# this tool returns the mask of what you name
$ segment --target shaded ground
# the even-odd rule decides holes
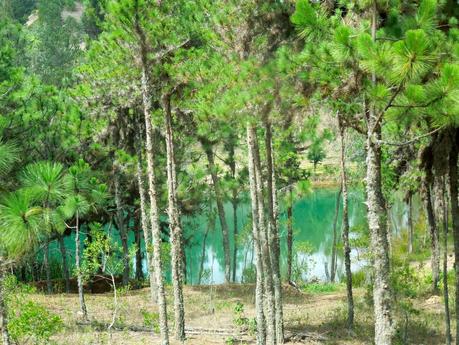
[[[144,344],[159,344],[158,336],[147,330],[144,317],[145,313],[157,311],[150,305],[148,288],[126,292],[121,294],[116,329],[109,334],[104,325],[110,323],[113,309],[113,301],[111,293],[87,295],[88,310],[92,321],[91,325],[81,325],[76,322],[79,316],[77,295],[71,294],[50,295],[34,294],[32,298],[63,318],[66,328],[52,339],[58,344],[88,345],[93,344],[121,344],[125,345]],[[372,344],[373,321],[371,309],[365,301],[365,290],[356,288],[356,325],[355,332],[349,333],[346,328],[346,315],[345,292],[342,286],[338,286],[333,292],[303,293],[289,287],[285,287],[284,309],[286,334],[303,334],[307,336],[302,340],[288,342],[292,344],[328,344],[347,345]],[[234,323],[234,306],[238,301],[244,304],[244,317],[254,318],[253,285],[220,285],[214,286],[185,287],[185,293],[187,328],[197,334],[190,334],[184,344],[191,345],[228,344],[254,344],[253,336],[240,334],[240,330]],[[428,345],[443,344],[443,328],[442,303],[439,297],[428,296],[413,302],[421,312],[408,318],[407,344]],[[399,339],[405,338],[403,322],[399,323]],[[171,294],[168,290],[170,317],[172,321]],[[204,334],[213,330],[223,332],[223,334]],[[172,341],[172,345],[180,343]]]

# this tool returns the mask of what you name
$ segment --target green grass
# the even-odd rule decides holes
[[[335,292],[339,290],[340,284],[336,283],[309,283],[302,288],[306,292],[315,294],[326,293]]]

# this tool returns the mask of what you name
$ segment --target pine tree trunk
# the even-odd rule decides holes
[[[170,95],[165,95],[161,98],[165,117],[166,135],[167,172],[168,198],[168,212],[172,251],[171,259],[172,263],[172,273],[174,296],[175,332],[175,338],[180,341],[185,340],[185,325],[184,312],[183,289],[183,261],[184,255],[182,246],[183,242],[183,237],[177,199],[177,183],[173,137],[172,120],[170,101]]]
[[[208,225],[207,223],[206,231],[203,238],[201,251],[201,255],[200,266],[198,276],[198,285],[201,285],[202,277],[204,269],[204,265],[206,250],[206,245],[208,234],[211,229],[213,229],[215,220],[214,219],[213,215],[211,215],[208,220]]]
[[[238,206],[237,195],[237,191],[233,191],[232,205],[233,211],[233,239],[234,243],[233,256],[233,260],[232,283],[236,283],[237,266],[238,244],[238,223],[237,212]]]
[[[375,326],[375,345],[391,345],[393,332],[392,315],[392,298],[390,278],[389,246],[387,228],[387,212],[385,208],[385,203],[382,191],[381,170],[381,149],[379,145],[372,140],[381,140],[381,127],[379,123],[376,123],[378,116],[375,111],[375,107],[372,103],[370,107],[367,118],[368,128],[366,146],[366,198],[368,211],[367,216],[371,240],[371,250],[373,258],[374,276],[373,298],[374,302]],[[376,41],[377,11],[376,2],[373,0],[372,11],[372,25],[371,30],[372,36],[372,40]],[[372,85],[376,84],[376,77],[374,72],[371,77]]]
[[[283,308],[282,303],[282,291],[279,260],[280,254],[280,247],[278,229],[278,220],[277,197],[275,173],[274,162],[274,154],[272,146],[272,127],[266,115],[264,119],[265,133],[266,161],[267,163],[267,190],[269,219],[268,234],[268,239],[270,246],[270,255],[273,274],[273,279],[275,306],[275,334],[276,344],[284,344]]]
[[[137,149],[137,180],[140,202],[140,206],[141,224],[144,237],[146,258],[147,262],[150,285],[150,291],[151,299],[154,304],[157,302],[157,296],[158,292],[155,278],[154,263],[152,251],[152,243],[150,235],[150,231],[148,227],[147,206],[147,202],[145,196],[145,192],[142,168],[142,151],[141,146],[143,142],[141,134],[141,126],[139,125],[137,129],[138,133],[137,138],[138,142]]]
[[[80,308],[80,311],[82,315],[82,319],[85,321],[88,321],[88,314],[84,296],[83,277],[82,277],[80,257],[80,242],[79,215],[77,210],[76,216],[76,220],[75,229],[76,233],[75,238],[75,264],[77,271],[77,278],[78,292]]]
[[[450,314],[449,303],[448,280],[447,254],[448,244],[448,207],[446,198],[445,177],[443,176],[438,176],[435,180],[435,207],[438,229],[442,228],[443,236],[443,270],[442,275],[443,291],[445,315],[445,340],[447,345],[451,345],[451,333]]]
[[[232,264],[233,262],[232,273],[232,282],[234,283],[236,282],[237,266],[238,242],[238,219],[237,215],[238,203],[238,195],[237,187],[232,189],[232,200],[231,200],[233,212],[233,240],[234,246],[233,253],[233,257]],[[232,178],[236,183],[236,171],[235,152],[234,147],[235,149],[234,137],[229,146],[229,155],[228,160]]]
[[[47,294],[52,294],[53,290],[51,279],[51,272],[49,262],[49,242],[46,240],[44,247],[43,260],[44,266],[45,268],[46,278]]]
[[[459,216],[458,193],[458,172],[457,168],[458,160],[458,146],[456,140],[456,129],[453,132],[453,141],[450,153],[449,162],[449,176],[450,198],[451,211],[453,230],[454,245],[455,265],[454,263],[455,271],[455,300],[459,302]],[[459,345],[459,303],[455,303],[456,331],[456,345]]]
[[[219,180],[218,176],[216,172],[216,168],[214,160],[214,155],[212,146],[205,142],[203,145],[207,157],[208,163],[208,169],[211,176],[216,199],[217,209],[218,214],[220,222],[222,233],[224,256],[225,282],[229,284],[231,277],[231,263],[230,254],[229,233],[228,224],[227,226],[226,218],[223,201],[223,196],[220,189]]]
[[[330,282],[334,283],[336,274],[337,254],[337,236],[338,238],[337,229],[337,225],[339,213],[340,205],[340,199],[342,191],[341,187],[337,194],[336,198],[335,209],[335,213],[333,223],[333,230],[332,249],[331,256],[330,277]]]
[[[157,296],[159,315],[159,324],[161,340],[161,345],[169,345],[166,300],[162,269],[161,248],[161,234],[160,230],[157,200],[157,194],[153,142],[153,132],[151,114],[151,100],[152,94],[150,87],[149,73],[147,51],[147,41],[144,33],[139,23],[138,13],[136,13],[135,24],[135,28],[140,40],[140,51],[142,78],[141,82],[142,88],[142,100],[145,124],[146,138],[146,152],[147,162],[148,188],[150,203],[150,225],[152,229],[153,253],[154,270],[157,289]]]
[[[408,198],[408,221],[409,225],[408,248],[408,252],[411,254],[413,251],[414,231],[413,224],[413,218],[412,199],[412,195],[411,192]]]
[[[341,147],[341,155],[340,159],[341,167],[341,177],[342,203],[343,207],[342,216],[343,231],[342,235],[344,248],[345,272],[346,276],[346,284],[347,296],[348,312],[347,325],[350,330],[352,330],[354,325],[354,306],[352,284],[351,257],[351,249],[349,239],[349,230],[348,202],[347,179],[345,155],[345,129],[339,118],[339,123]]]
[[[116,166],[114,166],[114,184],[115,194],[116,216],[116,222],[117,226],[120,236],[122,246],[123,256],[123,273],[122,280],[123,286],[127,286],[129,283],[130,271],[129,252],[128,241],[128,237],[126,225],[124,219],[124,213],[122,201],[121,196],[120,175],[119,177],[120,172]]]
[[[256,268],[256,276],[255,299],[256,311],[257,333],[257,345],[266,345],[266,323],[264,311],[264,276],[263,263],[260,243],[261,241],[261,236],[258,223],[258,215],[257,186],[254,157],[254,147],[253,143],[254,139],[253,135],[253,131],[250,124],[247,124],[247,135],[248,157],[249,178],[252,212],[252,231],[254,252]]]
[[[292,181],[289,181],[289,188],[288,192],[289,194],[289,198],[287,210],[287,282],[291,282],[292,278],[292,270],[293,248],[293,189],[291,185]]]
[[[140,226],[140,215],[138,216],[135,215],[135,212],[132,212],[133,215],[135,220],[134,226],[134,230],[136,247],[136,253],[135,255],[136,259],[136,263],[135,276],[137,281],[142,281],[144,278],[142,267],[142,261],[141,240],[141,234],[142,230]]]
[[[266,321],[266,344],[273,345],[276,343],[275,303],[273,272],[271,258],[268,230],[266,225],[266,221],[263,198],[263,183],[261,175],[261,166],[260,155],[256,131],[254,126],[250,126],[251,150],[253,154],[257,207],[258,231],[261,253],[261,258],[263,263],[264,289],[264,305]]]
[[[63,235],[59,235],[58,239],[59,243],[60,251],[62,259],[63,273],[65,281],[65,292],[68,293],[70,292],[70,276],[68,264],[67,259],[66,249]]]
[[[426,173],[426,177],[423,182],[424,184],[424,199],[426,210],[427,215],[428,227],[430,235],[431,243],[431,259],[432,281],[432,291],[437,294],[438,290],[439,277],[440,263],[439,233],[436,224],[434,209],[433,197],[431,192],[433,181],[433,174],[431,169],[427,169]]]
[[[4,263],[2,259],[0,259],[0,311],[1,323],[2,335],[3,345],[11,345],[12,343],[9,335],[8,328],[8,313],[7,306],[5,300],[5,293],[6,293],[4,285],[5,272]]]

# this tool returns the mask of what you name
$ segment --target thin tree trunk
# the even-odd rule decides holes
[[[236,283],[237,267],[238,241],[238,219],[237,215],[238,205],[238,190],[236,182],[236,168],[235,153],[236,139],[234,135],[231,135],[228,146],[228,164],[230,168],[232,178],[236,186],[232,188],[232,199],[231,199],[233,214],[233,242],[234,244],[232,266],[232,283]]]
[[[212,146],[208,143],[202,141],[205,152],[207,157],[208,163],[208,169],[212,179],[212,184],[214,189],[217,208],[217,210],[220,222],[222,233],[224,256],[225,282],[229,284],[231,277],[231,263],[230,254],[229,233],[228,224],[227,226],[226,218],[223,201],[223,196],[220,189],[219,179],[216,172],[216,168],[214,160],[214,154]]]
[[[339,117],[339,123],[341,147],[341,178],[342,202],[343,206],[342,217],[343,231],[342,235],[344,248],[344,254],[345,266],[348,309],[347,327],[352,331],[354,324],[354,306],[352,284],[351,257],[351,249],[349,239],[349,221],[347,179],[345,155],[345,129]]]
[[[435,180],[435,195],[436,217],[438,224],[438,229],[442,228],[443,236],[443,261],[442,266],[443,273],[442,277],[445,317],[445,340],[447,345],[451,345],[451,329],[450,314],[449,303],[448,280],[447,254],[448,250],[448,206],[446,196],[445,182],[446,178],[445,176],[438,176]]]
[[[253,157],[255,177],[255,181],[258,218],[259,238],[261,250],[261,256],[263,264],[264,286],[264,292],[265,296],[264,303],[266,322],[266,344],[271,345],[276,344],[276,333],[275,310],[275,299],[272,264],[271,259],[271,250],[266,222],[263,198],[263,183],[261,175],[261,165],[259,147],[255,127],[251,126],[250,128]]]
[[[337,238],[338,236],[337,231],[337,227],[340,205],[340,199],[342,191],[342,187],[341,187],[338,192],[336,197],[335,210],[334,218],[333,223],[333,232],[332,249],[331,256],[330,277],[330,282],[334,283],[336,274],[337,254]]]
[[[63,235],[59,235],[58,239],[59,243],[60,251],[62,259],[63,273],[65,281],[65,292],[68,293],[70,292],[70,277],[68,264],[67,259],[66,249]]]
[[[78,292],[80,308],[80,311],[82,315],[82,319],[85,321],[88,321],[88,314],[84,296],[83,283],[83,279],[81,270],[80,255],[80,242],[79,219],[79,215],[77,210],[76,216],[76,220],[75,229],[76,233],[75,238],[75,263],[77,271],[77,278]]]
[[[413,218],[412,199],[412,195],[410,192],[408,199],[408,221],[409,225],[408,244],[408,252],[411,254],[413,251],[414,233],[413,222]]]
[[[121,241],[122,245],[123,255],[123,273],[122,280],[123,286],[127,286],[129,284],[130,270],[128,239],[127,228],[124,219],[124,213],[122,201],[121,197],[119,169],[114,165],[114,180],[115,198],[117,227],[120,234]]]
[[[155,170],[153,140],[153,134],[151,114],[151,100],[152,94],[150,87],[149,73],[147,51],[147,40],[144,32],[140,25],[138,12],[136,12],[135,19],[135,28],[139,37],[141,62],[142,80],[141,79],[142,91],[142,100],[145,124],[146,136],[146,146],[147,170],[149,189],[148,188],[150,203],[150,225],[152,230],[153,250],[153,257],[155,277],[157,288],[157,296],[159,315],[159,324],[161,340],[161,345],[169,345],[166,301],[162,269],[161,248],[161,235],[159,223]]]
[[[9,336],[8,327],[8,313],[7,306],[5,300],[5,292],[6,294],[4,283],[5,274],[5,270],[3,266],[4,262],[0,258],[0,311],[1,323],[2,335],[3,345],[11,345],[12,343]]]
[[[257,186],[254,157],[254,147],[253,143],[254,139],[253,135],[253,131],[250,124],[247,124],[247,135],[248,157],[249,179],[252,210],[252,234],[253,238],[254,254],[256,262],[256,278],[255,299],[256,311],[257,333],[257,345],[266,345],[266,322],[264,312],[264,276],[263,263],[260,243],[261,239],[261,235],[259,230]]]
[[[44,246],[44,248],[43,261],[45,269],[46,277],[47,294],[52,294],[53,290],[51,279],[51,272],[49,262],[49,243],[47,239]]]
[[[237,214],[238,204],[237,195],[237,191],[233,191],[232,205],[233,211],[233,238],[234,242],[233,257],[233,261],[232,282],[234,283],[236,282],[237,266],[238,244],[238,221]]]
[[[265,134],[266,159],[267,165],[267,192],[268,202],[269,224],[268,240],[270,245],[270,256],[273,276],[275,318],[275,344],[284,344],[283,306],[282,308],[282,291],[279,260],[280,254],[280,249],[278,229],[278,221],[277,198],[276,184],[274,162],[274,154],[272,146],[272,126],[266,115],[264,118]]]
[[[367,119],[368,129],[366,147],[367,151],[366,158],[366,192],[368,212],[367,216],[371,240],[371,249],[373,257],[374,273],[374,284],[373,291],[375,322],[375,345],[391,345],[393,332],[392,315],[392,298],[390,278],[389,246],[387,232],[387,213],[385,209],[385,203],[382,191],[381,170],[381,147],[373,141],[373,137],[380,141],[381,137],[381,128],[380,124],[376,122],[378,117],[375,111],[375,106],[371,103]],[[373,42],[376,38],[377,14],[376,2],[373,0],[372,11],[372,25],[371,29]],[[374,72],[371,77],[372,85],[376,84],[376,77]]]
[[[436,221],[435,217],[434,208],[433,198],[431,190],[433,182],[433,176],[432,171],[429,167],[426,172],[426,177],[424,181],[424,191],[425,195],[424,198],[427,215],[428,225],[431,241],[431,259],[432,281],[432,289],[434,293],[438,292],[439,275],[440,265],[439,233],[436,225]]]
[[[185,339],[185,324],[184,313],[183,290],[183,262],[184,254],[182,246],[183,242],[183,237],[177,199],[177,184],[172,124],[172,118],[170,104],[170,95],[164,95],[162,98],[163,108],[165,117],[166,135],[167,172],[168,198],[168,214],[171,237],[172,265],[172,273],[174,296],[175,332],[175,336],[177,340],[182,341]]]
[[[292,270],[293,248],[293,188],[291,185],[292,181],[289,181],[289,190],[288,188],[289,198],[287,210],[287,282],[291,282],[292,278]]]
[[[455,265],[454,263],[455,271],[455,300],[459,302],[459,216],[458,193],[458,173],[457,169],[458,159],[458,149],[456,140],[456,129],[453,132],[453,140],[450,153],[449,162],[449,176],[450,198],[451,211],[453,230],[454,245]],[[456,345],[459,345],[459,303],[455,303],[456,331]]]
[[[201,255],[200,266],[198,277],[198,285],[201,285],[203,271],[204,269],[204,263],[206,251],[206,243],[209,231],[213,229],[215,221],[212,210],[209,211],[212,213],[208,220],[208,222],[202,243]]]
[[[140,215],[136,216],[134,212],[132,212],[135,220],[134,225],[134,229],[136,248],[136,253],[135,255],[136,259],[136,263],[135,276],[137,281],[141,281],[144,279],[142,267],[142,261],[141,240],[141,234],[142,230],[140,227]]]
[[[140,206],[141,224],[144,236],[146,258],[147,262],[150,285],[150,291],[151,299],[154,304],[157,302],[157,296],[158,292],[155,278],[154,263],[152,251],[152,243],[148,227],[147,206],[147,202],[145,196],[145,192],[143,176],[142,165],[142,154],[141,143],[143,142],[141,132],[141,128],[140,123],[137,128],[138,134],[138,139],[139,143],[137,146],[137,181],[140,200]]]

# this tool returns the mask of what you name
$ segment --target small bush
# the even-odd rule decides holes
[[[257,327],[256,326],[256,320],[254,319],[250,319],[245,316],[244,310],[244,306],[241,302],[237,302],[235,306],[233,311],[234,313],[234,324],[238,327],[243,329],[247,331],[249,335],[254,335],[256,331]]]
[[[156,334],[158,334],[160,330],[159,329],[159,313],[154,313],[146,311],[148,310],[142,309],[141,312],[143,319],[144,325],[147,327],[151,327]]]
[[[25,343],[31,341],[35,344],[49,344],[51,336],[52,336],[59,332],[63,327],[63,322],[60,317],[50,312],[35,302],[30,301],[18,306],[17,310],[13,310],[10,316],[8,327],[11,337],[16,343]]]
[[[352,273],[352,283],[353,287],[357,288],[358,287],[363,287],[366,285],[367,281],[365,269],[364,271],[363,269],[356,272]],[[342,281],[345,282],[345,279]]]
[[[242,273],[242,281],[245,283],[255,283],[256,279],[256,271],[255,266],[251,265],[251,266],[245,268]]]
[[[339,284],[331,283],[309,283],[304,286],[304,291],[311,293],[325,293],[334,292],[338,290]]]

